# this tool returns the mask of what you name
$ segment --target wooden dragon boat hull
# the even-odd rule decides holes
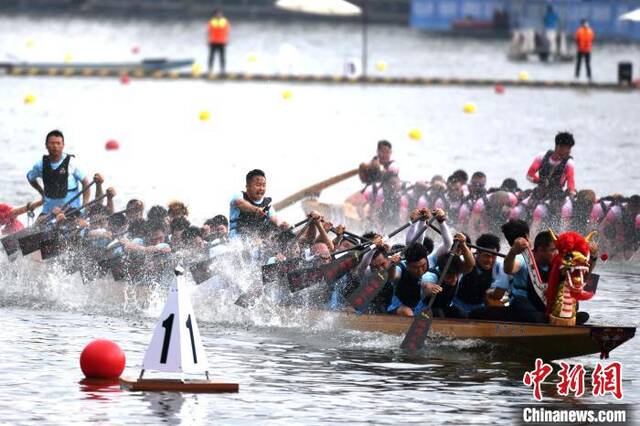
[[[607,357],[610,351],[634,337],[636,328],[632,327],[588,325],[580,326],[562,326],[546,324],[520,323],[465,319],[446,319],[434,318],[432,324],[429,339],[478,339],[489,344],[501,346],[509,350],[502,354],[518,359],[530,359],[541,358],[547,360],[554,360],[596,354]],[[381,314],[356,315],[355,313],[324,311],[315,311],[313,317],[325,321],[329,318],[335,326],[357,331],[374,332],[397,335],[404,335],[412,322],[412,318]]]

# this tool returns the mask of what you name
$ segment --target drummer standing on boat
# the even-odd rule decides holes
[[[361,163],[359,169],[359,175],[362,182],[366,184],[372,184],[383,180],[384,175],[389,174],[399,175],[399,171],[397,163],[391,159],[392,153],[392,144],[386,140],[380,140],[377,145],[377,154],[369,163]]]
[[[27,174],[27,179],[32,187],[43,197],[44,202],[41,214],[48,214],[56,207],[62,206],[79,193],[81,183],[83,191],[89,186],[90,182],[83,171],[77,167],[73,155],[64,152],[64,136],[60,130],[52,130],[46,135],[45,144],[48,154],[42,157]],[[82,198],[82,204],[88,203],[90,198],[90,191],[84,191]],[[69,205],[75,209],[81,206],[80,196]],[[38,178],[42,179],[43,186],[38,182]]]

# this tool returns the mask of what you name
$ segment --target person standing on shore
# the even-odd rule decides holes
[[[577,49],[577,60],[575,73],[575,77],[579,78],[582,59],[584,58],[588,80],[591,81],[592,79],[590,62],[592,45],[595,35],[594,31],[590,27],[586,19],[581,19],[581,25],[578,29],[575,34]]]
[[[216,52],[219,52],[220,56],[220,64],[221,74],[225,74],[225,52],[228,41],[230,24],[226,17],[223,16],[222,12],[217,8],[214,12],[214,16],[208,21],[208,39],[209,47],[208,68],[208,72],[212,73]]]

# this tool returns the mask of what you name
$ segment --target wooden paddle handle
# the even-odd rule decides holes
[[[358,174],[358,169],[356,168],[340,174],[310,186],[299,191],[274,204],[274,208],[279,211],[292,205],[306,197],[312,196],[329,187],[345,180]]]

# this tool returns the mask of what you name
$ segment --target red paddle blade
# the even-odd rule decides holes
[[[320,282],[324,280],[323,267],[314,267],[295,270],[287,273],[287,278],[289,290],[293,293],[297,292]]]
[[[432,321],[432,317],[433,315],[431,309],[424,309],[419,315],[415,316],[413,321],[409,329],[406,334],[401,346],[402,349],[411,351],[422,350],[425,346],[425,341],[429,333]]]
[[[370,273],[364,276],[361,284],[348,298],[349,303],[359,312],[363,312],[368,307],[384,286],[388,278],[388,272],[386,271],[376,273]]]
[[[62,245],[60,240],[56,237],[51,237],[53,238],[46,239],[40,242],[39,248],[41,252],[41,256],[43,260],[49,259],[60,255],[62,251]]]
[[[328,284],[332,284],[336,282],[358,265],[361,257],[359,253],[351,252],[334,260],[332,262],[322,266],[324,275],[324,281]]]
[[[23,255],[27,255],[36,251],[40,249],[40,243],[44,240],[48,239],[52,236],[48,233],[43,231],[44,232],[37,232],[33,234],[28,235],[18,239],[18,243],[20,247],[21,251]]]
[[[19,247],[18,241],[14,235],[10,235],[1,239],[0,241],[8,257],[12,255],[18,251]]]

